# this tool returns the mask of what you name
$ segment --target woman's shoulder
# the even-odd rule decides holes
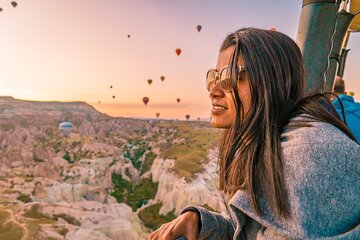
[[[360,210],[358,204],[360,182],[356,180],[360,173],[360,146],[339,129],[329,123],[319,122],[305,116],[301,116],[295,119],[291,119],[293,123],[297,121],[308,126],[289,129],[283,133],[290,139],[282,142],[283,166],[285,182],[292,211],[297,228],[301,229],[305,235],[310,235],[314,233],[330,236],[345,232],[352,228],[356,222]]]
[[[331,171],[334,173],[343,174],[348,168],[352,166],[352,171],[356,170],[359,171],[360,163],[360,145],[347,136],[345,133],[330,123],[316,121],[310,117],[305,115],[301,115],[292,119],[287,126],[281,136],[281,143],[283,164],[285,168],[289,170],[292,169],[299,176],[301,171],[304,171],[305,175],[319,174],[318,170],[324,172]]]
[[[360,151],[360,145],[351,139],[342,131],[330,123],[318,121],[307,115],[301,115],[295,117],[291,119],[288,125],[284,127],[284,130],[281,135],[282,148],[285,150],[288,148],[309,150],[324,149],[334,148],[343,150],[347,150],[347,148],[351,148],[354,151]]]

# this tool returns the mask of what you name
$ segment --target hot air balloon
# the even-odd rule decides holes
[[[113,94],[112,98],[115,99],[115,96]]]
[[[156,115],[157,119],[158,117],[159,119],[160,113],[157,112]]]
[[[152,79],[148,79],[147,81],[150,86],[152,82]]]
[[[164,78],[166,77],[162,76],[160,77],[161,81],[164,81],[166,79]]]
[[[15,7],[17,6],[17,2],[13,1],[12,0],[11,4],[14,8]]]
[[[130,38],[130,34],[128,34],[127,37]]]
[[[190,117],[190,115],[188,114],[186,114],[185,117],[188,121]]]
[[[73,126],[71,122],[63,122],[59,124],[59,128],[62,132],[65,135],[63,136],[68,136],[71,131],[73,128]]]
[[[111,90],[113,87],[111,84],[110,86]]]
[[[102,101],[98,101],[98,104],[102,103],[100,102]]]
[[[273,31],[277,31],[277,28],[273,27],[272,27],[268,30]]]
[[[146,106],[149,101],[149,98],[147,97],[143,97],[143,101],[145,105]]]
[[[182,50],[179,48],[178,47],[175,51],[178,56],[181,54]]]
[[[2,10],[2,8],[0,8],[0,13]]]
[[[197,25],[196,29],[197,29],[198,32],[200,32],[202,28],[202,26],[201,25]]]
[[[199,121],[202,119],[199,117],[196,119]]]
[[[176,99],[178,103],[180,102],[180,98],[178,98]]]

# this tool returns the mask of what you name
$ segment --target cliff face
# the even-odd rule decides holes
[[[195,204],[205,206],[226,214],[225,206],[221,194],[217,191],[215,175],[217,156],[216,140],[219,134],[205,122],[149,121],[136,119],[112,118],[98,112],[88,104],[79,102],[66,103],[56,102],[36,102],[19,100],[0,96],[0,222],[12,222],[20,229],[24,239],[49,238],[60,239],[145,239],[151,230],[157,228],[161,223],[171,220],[186,205]],[[65,120],[74,124],[71,133],[65,136],[59,129],[59,123]],[[0,229],[12,237],[12,228],[5,224]]]

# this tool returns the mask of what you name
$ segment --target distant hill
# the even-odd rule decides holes
[[[52,120],[63,121],[67,120],[68,121],[72,118],[85,117],[88,121],[95,120],[106,119],[111,117],[105,114],[99,112],[92,106],[84,102],[77,101],[75,102],[41,101],[33,101],[16,99],[10,96],[0,96],[0,118],[12,118],[16,117],[25,118],[32,117],[32,120],[40,121],[45,118],[48,122],[51,118]]]

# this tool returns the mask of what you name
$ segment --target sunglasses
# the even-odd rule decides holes
[[[213,85],[215,86],[220,82],[222,88],[226,91],[230,91],[231,89],[231,69],[229,69],[229,65],[223,67],[220,71],[215,70],[217,69],[209,69],[206,75],[206,86],[208,91],[210,91]],[[246,71],[244,66],[237,65],[238,69],[238,73],[241,73],[242,71]]]

